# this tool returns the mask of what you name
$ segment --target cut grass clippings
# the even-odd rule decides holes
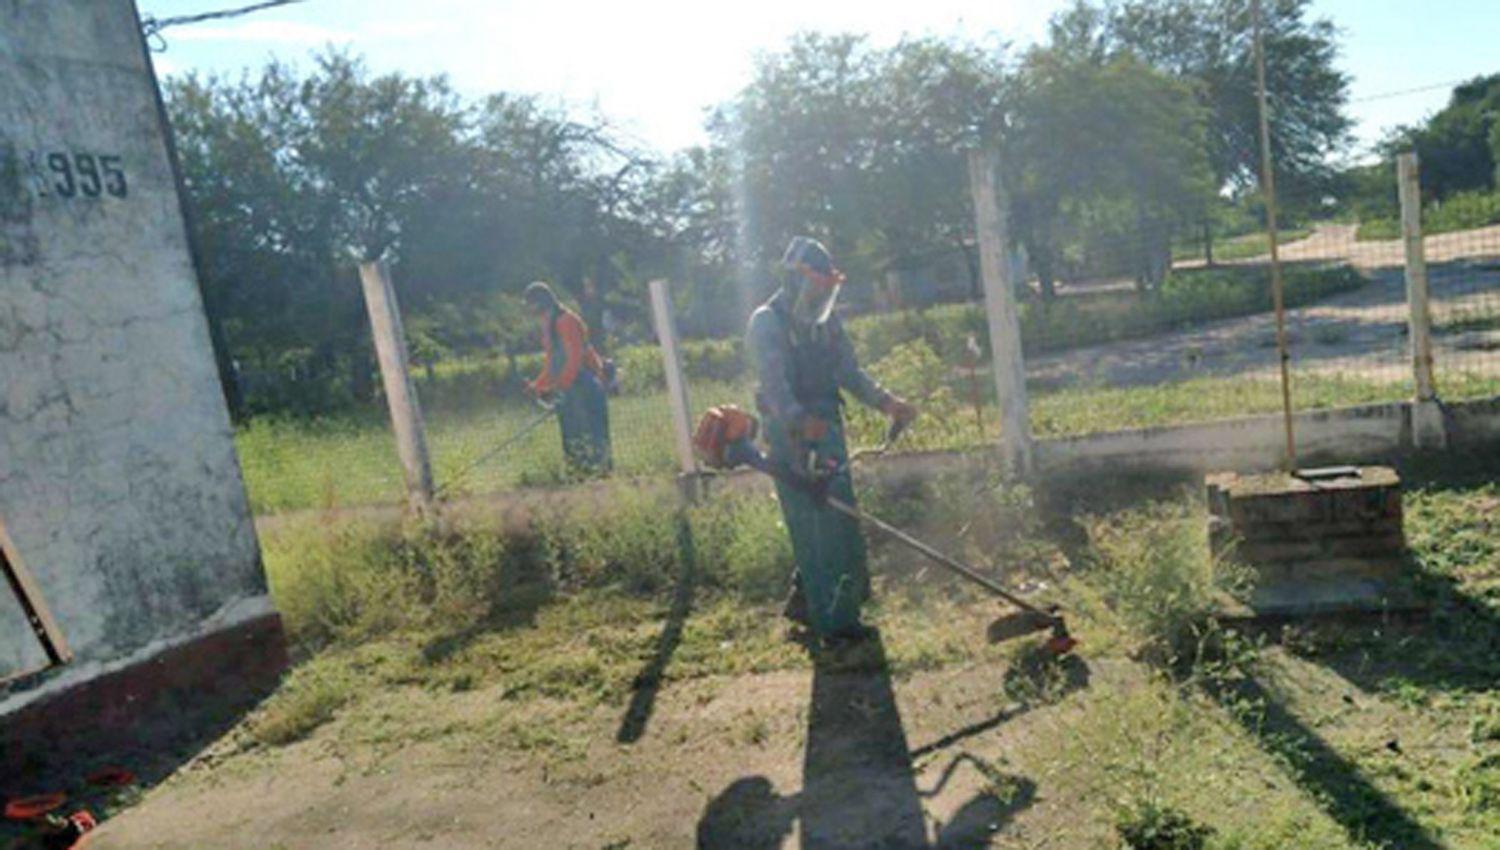
[[[1198,651],[1204,614],[1224,585],[1207,556],[1196,493],[1097,514],[1081,521],[1085,542],[1074,567],[1054,568],[1055,590],[1082,642],[1091,685],[1053,688],[1047,676],[1011,675],[1027,665],[1025,645],[987,647],[981,638],[994,604],[932,574],[915,579],[903,552],[875,542],[877,621],[898,689],[911,677],[977,662],[1005,672],[1000,701],[1039,708],[1065,701],[1065,711],[1032,711],[1038,725],[1005,747],[1004,774],[1027,777],[1066,815],[1052,827],[1053,847],[1081,849],[1139,837],[1154,828],[1209,849],[1477,847],[1500,826],[1500,703],[1494,693],[1500,553],[1493,523],[1500,501],[1495,485],[1470,469],[1465,479],[1415,474],[1407,499],[1408,534],[1423,583],[1445,599],[1440,617],[1413,629],[1392,624],[1291,630],[1270,646],[1230,636],[1211,656]],[[295,638],[312,654],[240,732],[243,745],[267,751],[313,735],[343,758],[401,769],[394,756],[416,742],[434,742],[457,757],[500,751],[594,783],[611,783],[610,766],[587,759],[588,744],[641,686],[674,607],[675,534],[664,506],[643,498],[615,509],[549,519],[552,529],[516,541],[497,525],[460,525],[446,537],[412,538],[397,525],[354,520],[334,531],[312,516],[281,523],[265,536],[273,591]],[[810,668],[806,654],[784,638],[769,584],[782,585],[787,565],[775,513],[740,503],[694,518],[694,542],[701,565],[670,661],[646,684],[713,695],[714,682]],[[1023,494],[997,493],[941,513],[973,485],[935,482],[936,490],[912,497],[866,492],[864,501],[937,539],[995,554],[1004,565],[1060,557]],[[763,751],[774,732],[764,716],[681,734],[723,736],[718,746]],[[314,610],[369,593],[371,607],[392,607],[391,596],[367,577],[395,575],[407,605],[376,619]],[[516,576],[541,567],[571,576],[546,595],[508,598],[513,581],[484,582],[487,569]],[[444,607],[435,568],[447,560],[455,584],[489,596],[485,609]],[[953,534],[964,513],[1006,517],[993,529]],[[338,596],[317,595],[321,586],[345,586]]]

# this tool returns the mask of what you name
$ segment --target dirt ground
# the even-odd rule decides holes
[[[1070,710],[1068,699],[1032,709],[1003,695],[1005,668],[982,664],[918,675],[896,684],[882,672],[883,650],[877,645],[870,663],[855,671],[814,670],[695,681],[662,692],[646,733],[634,743],[619,743],[620,713],[601,709],[569,725],[577,739],[525,753],[463,735],[457,748],[438,738],[355,759],[344,754],[337,729],[265,757],[215,767],[213,752],[101,831],[93,848],[120,848],[390,848],[405,847],[565,848],[984,847],[1003,827],[1012,846],[1040,846],[1068,814],[1007,761],[1007,752],[1028,736],[1051,734],[1048,721]],[[1122,688],[1133,673],[1126,666],[1072,660],[1063,669],[1060,696],[1079,688]],[[495,694],[481,691],[442,706],[443,723],[475,722],[510,707]]]
[[[1407,311],[1402,249],[1399,242],[1356,242],[1354,225],[1325,225],[1303,240],[1286,245],[1281,256],[1288,262],[1348,261],[1371,278],[1369,286],[1287,313],[1294,369],[1400,379],[1408,376]],[[1045,385],[1102,384],[1112,386],[1144,385],[1211,375],[1276,375],[1275,316],[1267,313],[1200,325],[1179,332],[1029,358],[1028,377]],[[1426,245],[1434,325],[1468,317],[1486,317],[1500,325],[1500,226],[1428,237]],[[1439,368],[1462,369],[1488,375],[1500,374],[1500,326],[1434,334],[1434,359]],[[1263,257],[1240,262],[1265,262]]]

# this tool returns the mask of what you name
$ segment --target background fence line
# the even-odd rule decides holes
[[[1220,241],[1211,265],[1202,252],[1182,248],[1158,281],[1127,259],[1148,251],[1127,241],[1096,244],[1045,298],[1023,254],[1008,249],[986,264],[982,240],[974,240],[975,268],[948,265],[948,283],[930,283],[916,271],[882,277],[878,287],[855,280],[845,287],[844,321],[863,363],[876,377],[923,408],[924,415],[895,451],[1000,448],[1007,434],[1039,439],[1278,412],[1280,395],[1264,233]],[[1442,445],[1442,401],[1500,396],[1500,226],[1427,234],[1414,207],[1420,191],[1407,186],[1404,225],[1395,235],[1336,221],[1314,222],[1283,233],[1293,401],[1296,411],[1416,398],[1417,436],[1424,448]],[[518,384],[541,370],[540,354],[524,352],[485,360],[421,365],[410,377],[423,414],[433,480],[447,495],[474,495],[583,480],[564,464],[557,427],[521,396]],[[668,281],[649,287],[655,340],[601,339],[620,367],[621,393],[609,399],[616,476],[628,478],[693,471],[687,432],[704,406],[729,402],[753,408],[753,378],[741,338],[682,338],[677,332],[694,306],[677,303]],[[373,415],[299,424],[292,440],[278,421],[255,421],[239,435],[252,495],[260,511],[398,501],[409,491],[389,419]],[[985,292],[1012,294],[1017,356],[996,350]],[[1002,426],[1006,367],[1024,377],[1025,426]],[[853,445],[878,444],[884,422],[878,413],[852,405],[847,409]],[[741,300],[752,305],[770,292],[770,276]]]

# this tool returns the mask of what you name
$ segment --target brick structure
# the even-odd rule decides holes
[[[1400,478],[1388,467],[1344,467],[1325,470],[1247,475],[1229,472],[1210,474],[1206,480],[1211,545],[1216,553],[1230,552],[1258,574],[1251,605],[1257,613],[1308,613],[1317,611],[1380,608],[1390,604],[1406,564]]]

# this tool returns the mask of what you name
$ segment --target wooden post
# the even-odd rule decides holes
[[[670,291],[667,280],[650,280],[649,289],[655,328],[662,351],[664,369],[673,421],[673,429],[681,473],[685,476],[694,476],[697,472],[697,464],[692,445],[692,424],[687,386],[682,368]]]
[[[50,666],[62,665],[71,661],[73,657],[63,634],[46,603],[34,579],[22,561],[2,522],[0,522],[0,567],[30,626],[47,656]],[[13,679],[36,671],[27,671],[7,678]]]
[[[406,483],[409,508],[423,514],[430,508],[434,493],[433,479],[420,406],[409,372],[409,359],[399,308],[387,265],[384,261],[360,263],[359,271],[384,387]]]
[[[1407,292],[1410,349],[1416,393],[1413,409],[1413,439],[1417,448],[1441,448],[1446,446],[1445,426],[1436,391],[1431,334],[1430,296],[1421,222],[1421,200],[1418,159],[1414,152],[1405,152],[1397,156],[1398,193],[1401,212],[1401,228],[1405,262],[1405,276]]]
[[[1266,87],[1265,61],[1260,0],[1252,0],[1254,51],[1256,64],[1259,131],[1261,154],[1261,183],[1266,206],[1273,301],[1276,325],[1284,419],[1285,447],[1283,467],[1289,473],[1297,468],[1297,454],[1295,441],[1290,384],[1290,354],[1285,325],[1284,284],[1279,255],[1279,241],[1273,159],[1271,150]]]
[[[1405,273],[1409,310],[1410,341],[1418,400],[1428,401],[1436,398],[1431,341],[1431,323],[1428,280],[1421,225],[1421,203],[1417,155],[1408,151],[1397,156],[1397,164],[1402,236],[1405,258]]]
[[[1006,465],[1012,472],[1026,475],[1032,471],[1032,453],[1029,414],[1019,322],[1006,255],[1008,240],[1006,212],[1001,200],[998,182],[998,155],[991,151],[971,150],[968,155],[968,168],[980,258],[980,266],[1002,428],[1001,447]]]

